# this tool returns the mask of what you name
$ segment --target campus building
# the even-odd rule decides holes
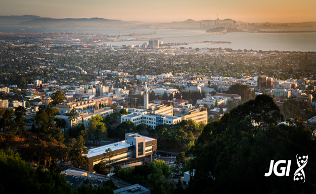
[[[95,106],[97,106],[96,105],[95,101],[91,100],[84,100],[86,101],[82,101],[70,102],[57,104],[56,107],[58,107],[61,114],[69,112],[74,108],[78,111],[78,110],[82,110],[91,108]]]
[[[88,150],[88,154],[84,155],[89,158],[89,171],[93,172],[93,166],[103,161],[106,164],[110,164],[113,166],[117,165],[121,165],[122,168],[126,168],[134,166],[143,165],[145,161],[146,156],[152,156],[153,152],[157,150],[157,139],[147,137],[140,135],[137,133],[126,133],[125,136],[125,140],[103,146],[95,148]],[[109,148],[111,151],[106,152]]]
[[[156,114],[148,112],[135,112],[130,114],[121,116],[121,122],[129,121],[135,124],[136,125],[138,125],[142,123],[147,124],[145,125],[150,126],[154,129],[160,124],[175,124],[181,122],[181,117],[172,116],[166,115]]]
[[[207,110],[191,109],[187,109],[189,110],[186,110],[182,113],[177,114],[176,116],[181,116],[181,119],[184,120],[188,120],[192,119],[193,120],[198,124],[204,123],[207,124],[208,118]]]
[[[148,108],[152,110],[152,113],[157,114],[164,115],[173,116],[173,106],[161,105],[152,105],[150,106],[152,107]]]
[[[105,117],[108,115],[113,113],[113,109],[109,108],[99,108],[101,109],[96,109],[92,110],[89,112],[81,113],[73,118],[74,119],[69,120],[69,116],[63,115],[58,115],[54,116],[57,117],[60,119],[64,119],[65,121],[65,127],[68,128],[73,127],[82,123],[86,127],[90,126],[89,125],[89,121],[94,117],[97,115],[99,115],[103,117]]]

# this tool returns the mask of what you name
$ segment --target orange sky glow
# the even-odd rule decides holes
[[[2,0],[0,10],[0,15],[36,15],[44,17],[61,18],[87,18],[96,17],[110,19],[116,19],[128,21],[161,22],[183,21],[187,19],[200,20],[211,20],[216,19],[218,13],[220,19],[230,18],[238,21],[251,22],[297,22],[316,21],[316,11],[315,13],[316,4],[316,0],[303,0],[299,1],[289,0],[267,0],[263,1],[249,0],[223,0],[219,1],[211,0],[161,0],[157,1],[147,0],[91,0],[89,1],[83,0]]]

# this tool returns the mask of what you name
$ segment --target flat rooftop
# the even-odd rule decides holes
[[[100,155],[104,154],[106,149],[110,148],[112,151],[119,150],[125,148],[131,147],[132,145],[128,143],[124,140],[122,141],[121,141],[114,143],[98,147],[91,149],[88,150],[88,154],[86,156],[89,158]],[[157,140],[156,139],[140,135],[136,136],[139,137],[145,137],[145,142],[149,142],[155,140]],[[128,134],[131,135],[133,135],[133,133]]]
[[[138,184],[136,184],[126,187],[114,190],[114,194],[132,194],[130,193],[139,194],[145,194],[149,193],[150,194],[150,190]]]

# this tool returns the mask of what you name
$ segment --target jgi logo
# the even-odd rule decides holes
[[[276,176],[289,176],[291,164],[291,160],[280,160],[275,162],[275,164],[274,165],[274,160],[271,160],[270,165],[269,172],[264,174],[264,176],[268,177],[272,174],[272,170]],[[298,167],[294,174],[294,181],[296,181],[303,180],[305,183],[305,174],[303,170],[303,168],[307,165],[308,159],[308,155],[306,156],[300,156],[296,155],[296,160]],[[285,167],[280,167],[280,171],[278,171],[278,167],[280,164],[284,164],[287,166]]]

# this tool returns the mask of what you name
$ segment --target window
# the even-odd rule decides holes
[[[138,156],[144,155],[143,154],[143,142],[139,142],[138,145]]]

